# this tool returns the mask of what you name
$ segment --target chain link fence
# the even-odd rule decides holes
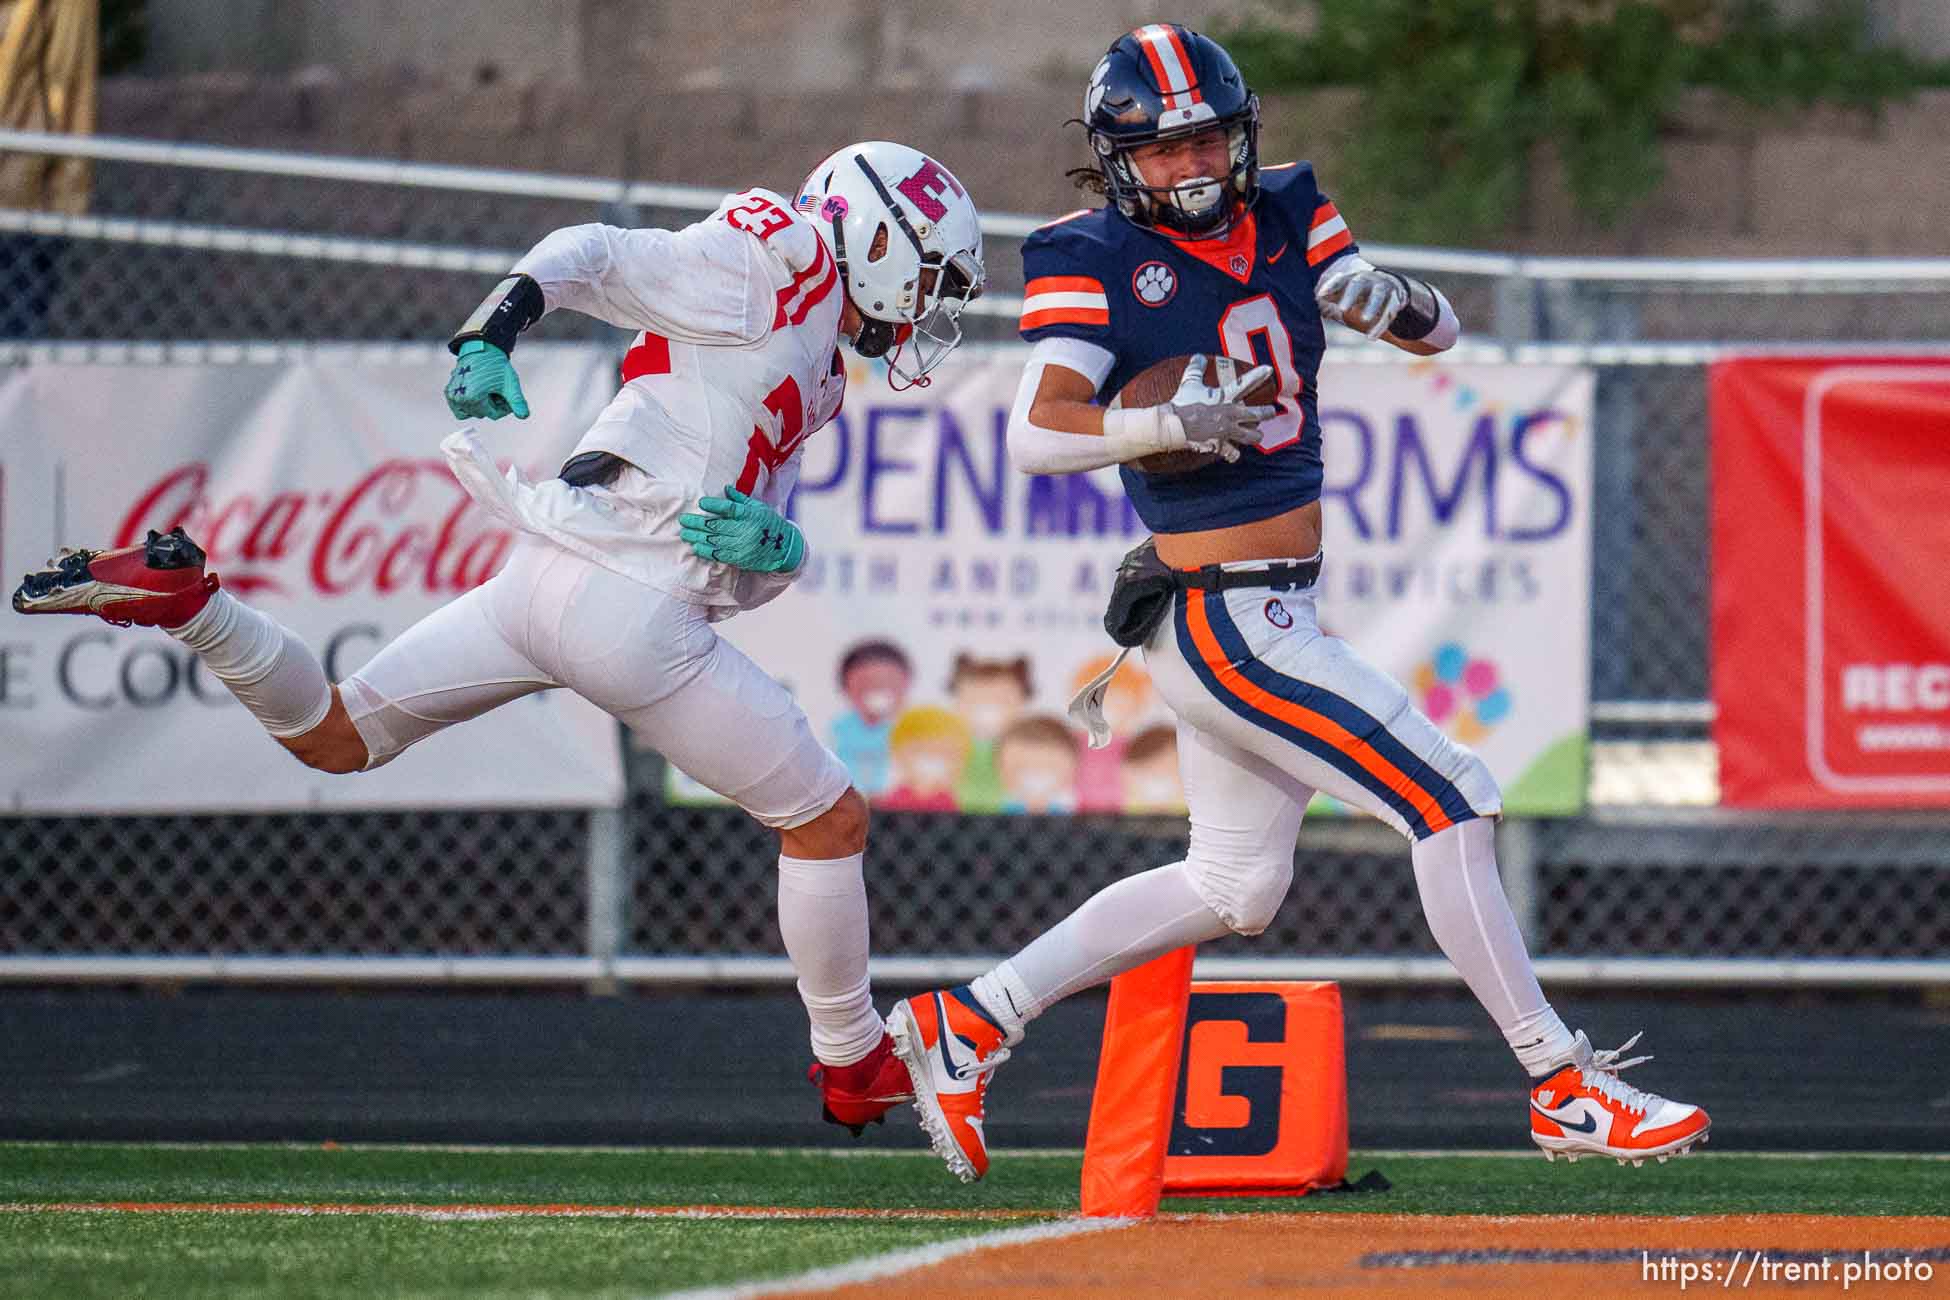
[[[0,817],[0,952],[18,954],[194,955],[203,953],[374,956],[405,952],[439,952],[474,956],[573,955],[583,952],[587,927],[584,885],[588,817],[575,811],[506,811],[232,816]]]
[[[1594,811],[1507,835],[1503,858],[1520,917],[1542,958],[1923,959],[1908,977],[1950,979],[1950,816],[1755,818],[1718,811],[1709,711],[1706,364],[1729,347],[1944,346],[1950,264],[1909,262],[1729,264],[1540,261],[1424,250],[1370,248],[1372,255],[1438,278],[1474,329],[1481,356],[1584,361],[1597,373],[1593,643]],[[774,837],[734,810],[666,805],[654,755],[634,757],[631,799],[610,833],[605,814],[524,811],[95,818],[0,817],[0,970],[23,959],[210,956],[519,959],[631,963],[650,977],[682,958],[720,961],[697,969],[778,978],[783,970],[773,908]],[[97,158],[92,213],[82,218],[0,209],[0,365],[107,344],[439,340],[476,304],[485,283],[547,229],[587,220],[670,226],[692,220],[718,196],[688,189],[97,140],[57,142],[0,131],[0,150],[87,151]],[[881,814],[869,853],[876,951],[901,957],[973,959],[1014,949],[1115,877],[1179,858],[1187,838],[1182,820]],[[1403,844],[1379,827],[1334,822],[1303,833],[1292,893],[1265,936],[1211,945],[1216,957],[1435,958]],[[975,341],[1012,339],[1026,217],[992,219],[987,250],[994,286],[968,330]],[[538,326],[542,337],[614,340],[608,328],[566,312]]]

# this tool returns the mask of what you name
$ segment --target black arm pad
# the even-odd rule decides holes
[[[1440,319],[1440,304],[1433,288],[1424,281],[1392,271],[1385,271],[1402,285],[1408,300],[1393,319],[1388,331],[1393,337],[1406,341],[1421,340],[1434,330]]]
[[[516,337],[543,316],[546,306],[543,293],[537,281],[529,275],[516,273],[500,281],[449,341],[449,351],[457,354],[462,344],[473,339],[482,339],[510,355],[514,349]]]

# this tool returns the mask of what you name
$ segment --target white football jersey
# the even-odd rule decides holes
[[[709,605],[750,607],[789,585],[789,576],[748,574],[698,559],[678,536],[678,515],[695,510],[698,498],[735,486],[783,512],[795,482],[805,441],[839,412],[846,371],[836,345],[844,292],[834,260],[811,224],[775,193],[755,188],[726,198],[711,216],[681,230],[625,229],[596,224],[563,228],[542,239],[514,268],[539,282],[548,310],[568,308],[638,332],[622,365],[622,388],[575,449],[614,453],[639,469],[614,485],[613,494],[638,512],[621,543],[613,517],[583,537],[597,540],[606,566]],[[571,521],[553,517],[534,529],[556,537]]]

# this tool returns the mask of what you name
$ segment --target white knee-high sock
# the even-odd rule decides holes
[[[1075,912],[971,984],[971,991],[1014,1040],[1026,1024],[1060,999],[1178,948],[1228,934],[1228,927],[1198,894],[1184,862],[1177,862],[1112,883],[1084,902]]]
[[[1570,1056],[1573,1037],[1544,996],[1498,873],[1492,819],[1477,817],[1414,843],[1411,857],[1427,922],[1441,949],[1494,1020],[1527,1072],[1536,1076]]]
[[[331,707],[331,688],[318,658],[293,632],[219,589],[189,623],[165,631],[196,653],[205,665],[274,737],[290,740],[319,726]]]
[[[825,1065],[842,1066],[862,1060],[879,1042],[885,1027],[871,1001],[868,971],[869,922],[861,853],[832,860],[810,860],[781,855],[779,860],[778,909],[781,935],[798,977],[798,990],[811,1019],[811,1042],[816,1058]]]

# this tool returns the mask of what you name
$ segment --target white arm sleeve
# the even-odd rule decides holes
[[[1446,350],[1454,346],[1460,335],[1460,321],[1450,302],[1438,287],[1430,283],[1429,287],[1435,298],[1438,309],[1438,319],[1433,329],[1419,341],[1440,350]]]
[[[1109,350],[1081,340],[1057,337],[1044,339],[1035,345],[1021,379],[1007,428],[1007,445],[1014,468],[1028,474],[1068,474],[1098,469],[1166,449],[1174,433],[1182,446],[1182,427],[1167,406],[1105,413],[1105,436],[1081,434],[1038,426],[1030,416],[1046,367],[1053,365],[1076,372],[1099,388],[1115,366],[1115,357]]]
[[[757,239],[720,218],[711,218],[677,231],[620,228],[599,224],[565,227],[545,236],[513,269],[534,277],[542,289],[547,310],[569,308],[625,328],[646,329],[683,341],[748,343],[762,338],[770,328],[776,303],[767,254]]]

